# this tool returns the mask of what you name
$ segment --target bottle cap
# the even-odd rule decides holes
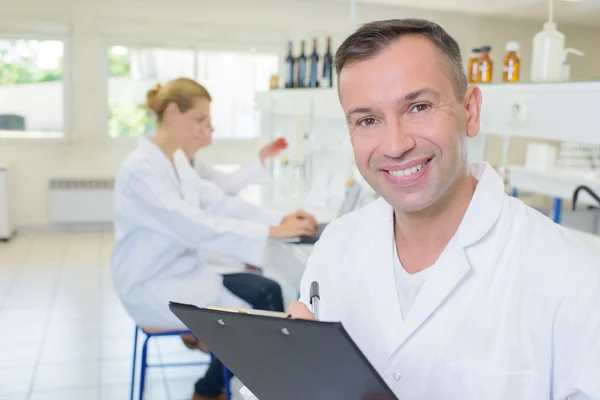
[[[520,47],[519,43],[514,41],[510,41],[512,42],[508,42],[506,46],[506,50],[511,52],[515,52],[519,51]]]
[[[484,46],[482,46],[481,49],[482,52],[487,52],[491,51],[492,47],[488,45]]]

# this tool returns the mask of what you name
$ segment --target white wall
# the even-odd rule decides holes
[[[132,140],[110,140],[107,133],[106,46],[110,44],[193,44],[206,48],[243,48],[276,49],[284,55],[287,41],[332,35],[336,47],[349,32],[349,10],[346,4],[290,0],[173,0],[169,2],[161,0],[107,0],[103,1],[81,0],[23,0],[19,1],[3,1],[0,6],[0,37],[20,32],[67,39],[66,68],[69,75],[66,96],[71,99],[72,108],[66,111],[69,138],[68,142],[30,141],[0,141],[0,161],[14,161],[17,174],[18,226],[42,226],[47,224],[46,196],[48,179],[56,177],[105,177],[114,175],[121,161],[135,144]],[[359,5],[357,9],[358,22],[401,17],[419,17],[431,19],[441,24],[459,41],[466,57],[471,47],[484,44],[493,44],[498,64],[504,51],[504,44],[511,39],[523,43],[524,80],[528,78],[531,37],[542,25],[525,22],[510,22],[470,16],[391,7]],[[600,31],[589,28],[560,26],[567,35],[567,45],[589,52],[584,60],[572,59],[572,77],[577,78],[600,78],[600,49],[596,44]],[[203,154],[209,161],[230,164],[249,157],[258,147],[257,143],[228,143],[216,144]],[[499,80],[500,68],[496,67],[495,78]]]

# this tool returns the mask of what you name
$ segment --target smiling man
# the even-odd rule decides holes
[[[489,399],[600,399],[600,255],[563,228],[504,192],[503,181],[487,163],[467,164],[467,140],[479,134],[482,93],[476,86],[468,87],[458,44],[441,27],[431,22],[413,19],[372,22],[352,34],[341,46],[336,55],[340,100],[346,116],[356,162],[362,176],[382,198],[330,224],[314,249],[302,282],[302,301],[289,307],[295,318],[310,318],[308,295],[311,281],[318,281],[321,289],[320,319],[342,322],[354,340],[400,399]]]

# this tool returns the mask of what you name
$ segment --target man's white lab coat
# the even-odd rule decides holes
[[[471,169],[479,182],[473,198],[458,230],[435,264],[436,271],[424,284],[405,319],[401,317],[393,263],[393,209],[382,198],[330,224],[314,249],[302,282],[302,301],[308,304],[309,285],[315,280],[320,284],[320,313],[323,320],[340,321],[363,352],[400,399],[544,400],[549,399],[600,399],[600,252],[583,244],[572,234],[520,201],[505,194],[502,180],[488,164],[474,164]]]
[[[116,242],[111,259],[114,286],[126,309],[139,325],[157,328],[173,329],[184,327],[168,308],[169,300],[201,306],[218,305],[225,307],[240,307],[248,305],[224,288],[218,268],[205,262],[202,253],[212,253],[253,265],[261,265],[268,238],[269,226],[279,224],[283,216],[243,202],[234,196],[229,196],[212,182],[200,179],[182,151],[175,152],[173,164],[159,148],[146,138],[140,138],[138,148],[125,159],[118,173],[115,186],[115,234]]]

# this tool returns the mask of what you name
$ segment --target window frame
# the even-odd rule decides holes
[[[138,48],[157,48],[187,50],[193,50],[196,54],[200,51],[232,51],[251,54],[254,52],[263,53],[272,53],[277,55],[280,59],[278,64],[280,69],[282,62],[280,52],[282,47],[272,43],[254,43],[246,45],[241,45],[239,41],[232,42],[227,40],[223,41],[213,40],[209,41],[204,39],[191,41],[189,38],[183,41],[178,38],[154,38],[146,36],[130,35],[119,35],[103,34],[104,53],[105,61],[107,68],[105,84],[106,88],[106,97],[108,101],[108,81],[109,77],[108,70],[108,49],[113,46],[118,46]],[[216,149],[223,148],[256,149],[259,144],[264,140],[260,133],[256,138],[215,138],[211,146]],[[110,137],[107,126],[106,131],[106,136],[112,141],[132,140],[126,137],[118,137],[114,138]],[[197,70],[197,56],[195,59],[195,70]]]
[[[72,54],[71,37],[69,33],[47,33],[41,32],[33,33],[27,30],[24,31],[0,29],[0,39],[17,40],[36,40],[43,41],[47,40],[60,41],[63,43],[63,68],[62,72],[63,96],[63,129],[61,137],[43,137],[31,135],[27,135],[27,131],[14,131],[17,132],[23,132],[23,137],[18,137],[0,132],[0,142],[5,143],[16,143],[18,144],[31,141],[37,143],[48,142],[53,144],[60,143],[67,143],[72,137],[73,116],[72,111]]]

